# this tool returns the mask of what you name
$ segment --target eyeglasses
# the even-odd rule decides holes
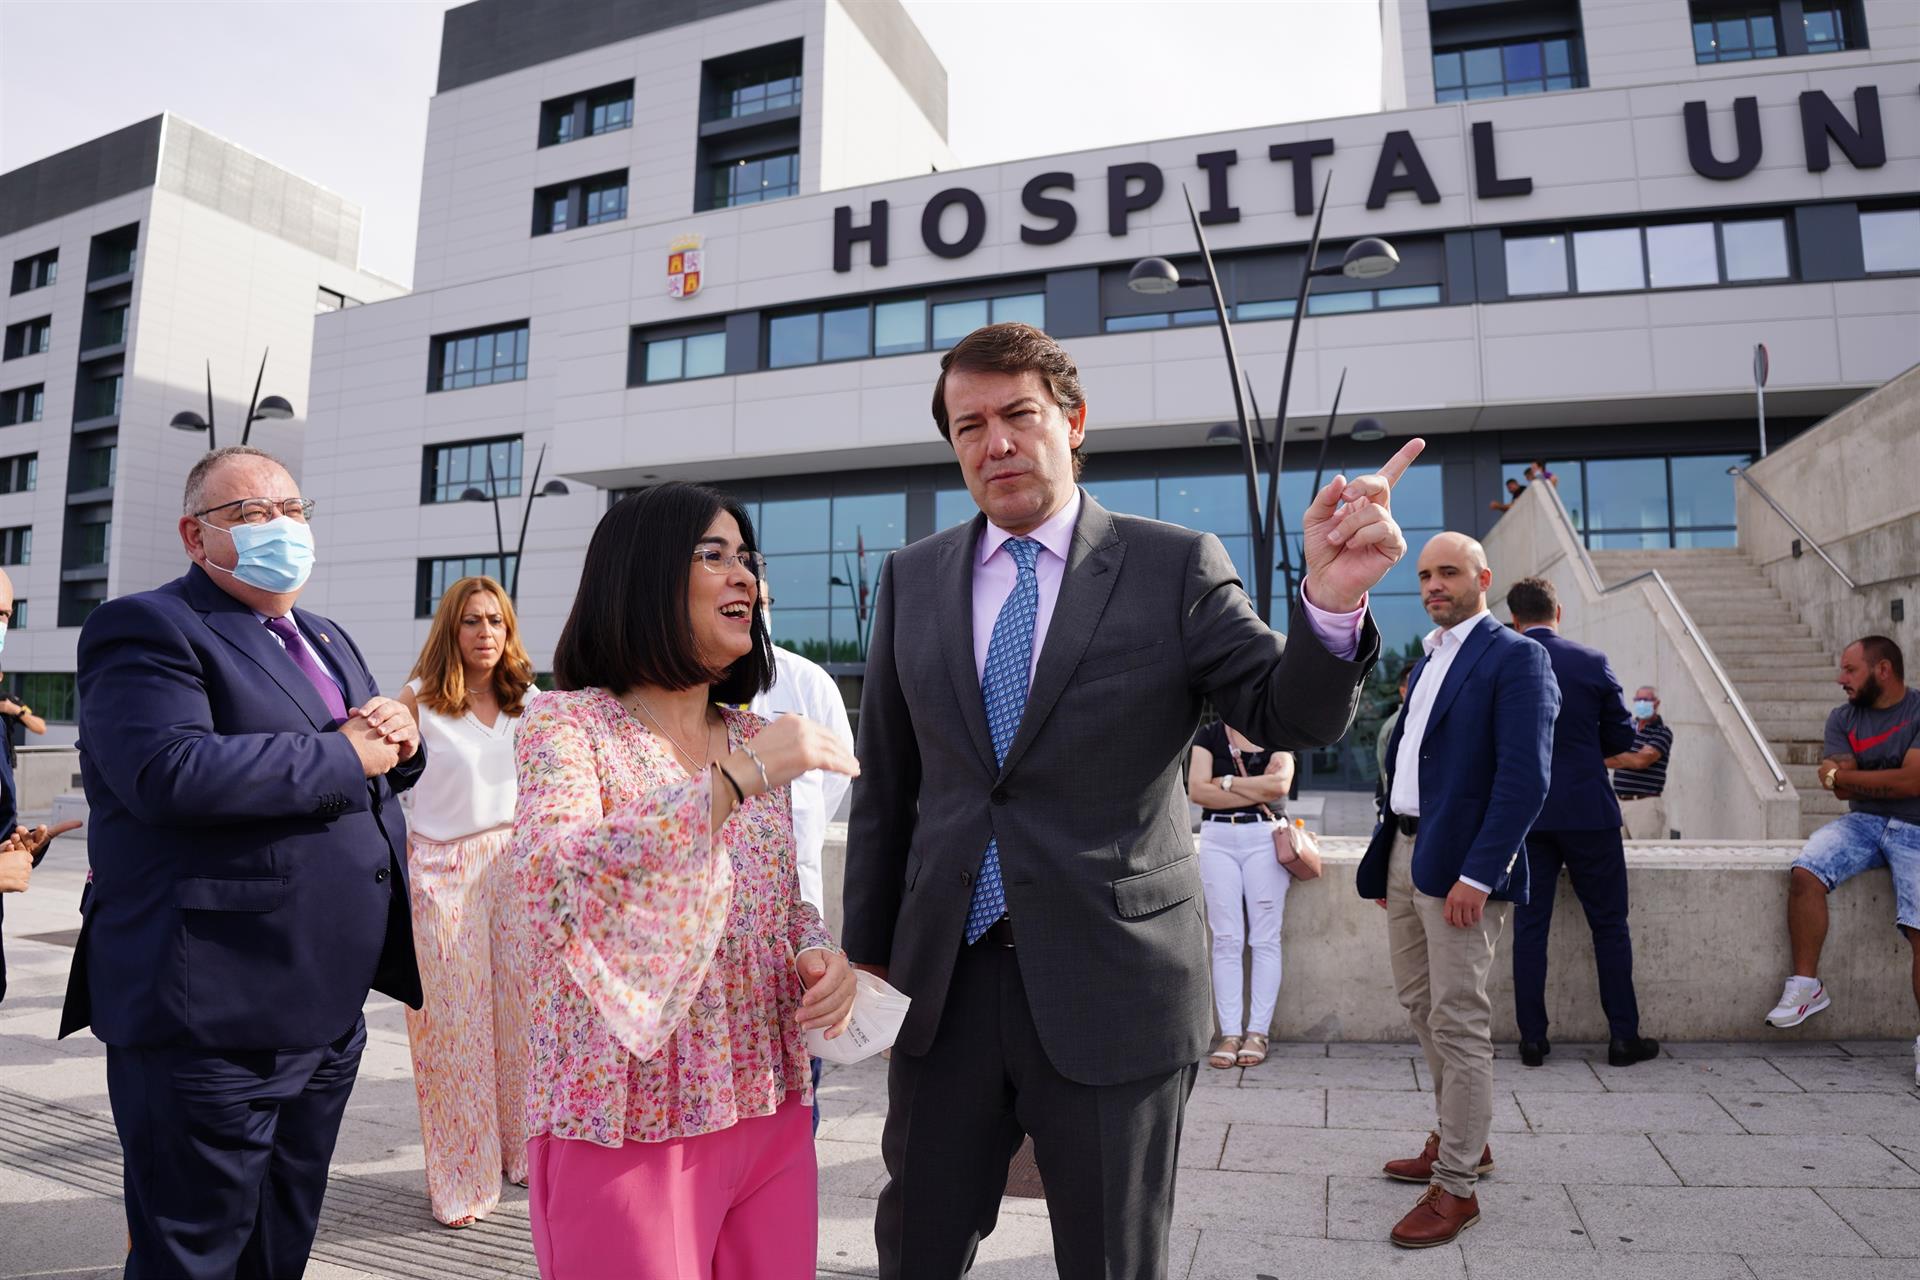
[[[236,522],[251,525],[261,525],[282,516],[304,523],[308,521],[315,504],[313,500],[301,498],[273,499],[261,497],[251,497],[220,504],[195,513],[202,516],[229,509],[237,509]]]
[[[745,567],[757,580],[765,575],[766,558],[758,552],[743,552],[736,555],[729,555],[712,548],[703,548],[694,549],[693,559],[711,573],[718,575],[729,573],[735,566]]]

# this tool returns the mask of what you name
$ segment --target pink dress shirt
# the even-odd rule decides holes
[[[978,540],[972,596],[973,636],[977,676],[982,680],[994,624],[1017,579],[1017,567],[1011,555],[998,554],[1004,543],[1015,535],[987,521]],[[1069,553],[1084,499],[1082,491],[1076,487],[1069,502],[1026,536],[1042,545],[1035,567],[1039,596],[1029,680],[1039,659],[1058,597]],[[1328,651],[1340,659],[1351,659],[1357,651],[1359,634],[1366,610],[1366,600],[1352,613],[1332,613],[1320,609],[1306,598],[1303,586],[1302,597],[1310,625]]]

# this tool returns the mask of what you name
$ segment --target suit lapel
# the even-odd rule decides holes
[[[189,593],[192,604],[203,614],[209,628],[251,660],[291,698],[318,731],[327,728],[333,719],[318,692],[252,611],[218,589],[196,565],[189,573]]]
[[[938,607],[942,643],[961,716],[981,758],[990,773],[996,768],[974,652],[972,601],[975,551],[986,517],[980,515],[942,545],[942,562],[938,574],[941,594]]]
[[[999,772],[1002,778],[1012,771],[1045,722],[1073,674],[1099,622],[1114,587],[1125,548],[1115,532],[1110,514],[1085,494],[1058,597],[1034,674],[1020,725]]]
[[[1462,642],[1462,648],[1447,671],[1445,680],[1438,692],[1426,725],[1426,736],[1430,737],[1444,716],[1475,665],[1492,648],[1492,633],[1501,626],[1489,616],[1469,632]]]

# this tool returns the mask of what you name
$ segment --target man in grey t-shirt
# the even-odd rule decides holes
[[[1820,785],[1850,802],[1850,813],[1815,830],[1792,869],[1788,912],[1794,971],[1767,1021],[1775,1027],[1793,1027],[1831,1004],[1816,972],[1828,925],[1827,894],[1839,884],[1868,869],[1885,865],[1891,871],[1896,901],[1896,923],[1914,947],[1914,996],[1920,1004],[1920,691],[1905,686],[1902,650],[1889,638],[1876,635],[1858,640],[1843,651],[1837,680],[1848,700],[1829,714],[1825,732],[1825,757],[1818,766]],[[1920,1040],[1916,1041],[1916,1080],[1920,1082]]]

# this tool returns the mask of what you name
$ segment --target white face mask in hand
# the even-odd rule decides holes
[[[862,970],[855,970],[856,992],[852,1009],[840,1034],[832,1039],[826,1039],[824,1028],[805,1032],[809,1054],[827,1061],[844,1064],[860,1061],[893,1046],[912,1000],[875,975]]]

